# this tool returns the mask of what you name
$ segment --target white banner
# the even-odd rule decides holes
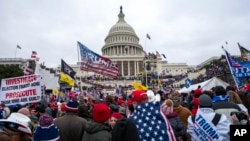
[[[41,100],[41,79],[40,75],[24,75],[26,76],[17,77],[2,79],[1,84],[0,103],[2,103],[6,105],[12,105],[19,104],[24,105],[22,104],[37,102]]]

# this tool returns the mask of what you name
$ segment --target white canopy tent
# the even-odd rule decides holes
[[[188,93],[192,91],[193,90],[198,89],[196,88],[200,85],[202,90],[209,90],[214,87],[220,85],[224,87],[225,89],[229,84],[216,77],[214,77],[210,79],[200,83],[192,85],[189,87],[188,88],[184,87],[178,91],[181,93]]]

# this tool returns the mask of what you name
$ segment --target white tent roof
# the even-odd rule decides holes
[[[189,87],[188,88],[184,87],[178,91],[181,93],[188,93],[192,91],[193,90],[197,89],[198,85],[200,85],[203,91],[204,90],[209,90],[214,87],[220,85],[224,87],[225,89],[229,84],[216,77],[214,77],[210,79],[200,83],[192,85]]]

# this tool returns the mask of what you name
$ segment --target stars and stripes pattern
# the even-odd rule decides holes
[[[31,58],[36,59],[37,57],[37,52],[36,51],[32,51]]]
[[[119,71],[118,66],[108,58],[107,58],[96,53],[88,48],[84,45],[82,43],[78,42],[78,45],[80,49],[81,61],[81,70],[87,71],[91,71],[99,74],[107,76],[111,78],[117,78]]]
[[[133,113],[129,118],[136,124],[139,133],[140,139],[142,141],[174,141],[176,140],[171,126],[169,121],[168,120],[164,115],[160,109],[160,102],[151,102],[149,103],[143,103],[138,105]]]

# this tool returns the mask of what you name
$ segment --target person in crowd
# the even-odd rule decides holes
[[[196,115],[198,108],[198,104],[199,106],[198,101],[200,94],[199,93],[201,93],[201,91],[196,92],[198,91],[195,91],[195,92],[192,103],[193,107],[192,105],[192,110],[191,111],[192,115]],[[197,94],[197,93],[198,93],[198,94]]]
[[[39,124],[36,129],[33,136],[33,140],[36,141],[59,141],[60,139],[59,134],[59,130],[56,125],[54,125],[53,117],[52,116],[47,114],[43,114],[40,118],[39,120]]]
[[[55,96],[53,94],[52,97],[50,99],[49,106],[51,109],[51,113],[53,118],[56,118],[57,117],[58,107],[57,101]]]
[[[176,112],[173,111],[173,101],[171,99],[167,99],[162,105],[162,110],[165,115],[169,121],[171,125],[175,135],[177,141],[182,141],[187,139],[185,139],[186,137],[186,129],[184,125],[180,119]]]
[[[241,111],[243,111],[248,117],[248,109],[244,106],[242,101],[238,94],[239,93],[234,92],[236,91],[228,90],[230,91],[227,91],[228,96],[229,94],[229,101],[234,103],[238,105],[240,107]]]
[[[128,117],[126,115],[126,106],[120,106],[119,108],[119,112],[124,118]]]
[[[133,103],[135,109],[134,111],[128,118],[132,120],[136,126],[139,133],[140,140],[158,140],[175,141],[176,139],[172,128],[168,120],[164,115],[164,114],[161,109],[160,99],[160,95],[158,93],[156,96],[152,90],[142,91],[144,90],[135,90],[131,93],[130,97]]]
[[[45,110],[44,114],[45,113],[46,113],[50,115],[52,115],[52,111],[48,104],[47,100],[44,98],[45,99],[41,99],[40,102],[38,102],[37,108],[38,106]]]
[[[86,129],[84,133],[84,135],[81,141],[111,141],[111,136],[110,129],[107,125],[108,121],[109,120],[111,111],[109,106],[107,104],[103,103],[96,103],[93,107],[92,113],[93,119],[93,121],[91,120],[87,122]]]
[[[0,119],[3,119],[5,117],[5,113],[3,109],[2,105],[0,105]]]
[[[123,119],[119,119],[116,123],[112,131],[112,141],[140,141],[139,134],[136,126],[130,119],[126,118],[121,118]]]
[[[0,119],[0,140],[3,141],[31,141],[32,139],[32,133],[30,128],[29,127],[30,118],[23,114],[19,113],[11,113],[7,119]]]
[[[162,105],[162,110],[165,115],[169,121],[171,125],[175,135],[177,141],[181,141],[186,140],[186,129],[180,118],[174,110],[173,105],[174,105],[172,100],[171,99],[167,99]]]
[[[191,90],[191,93],[190,91],[187,97],[185,98],[187,98],[186,101],[187,99],[188,109],[191,111],[193,107],[192,101],[193,101],[194,94],[194,90]]]
[[[238,93],[238,94],[241,99],[243,104],[247,109],[249,113],[248,113],[250,116],[250,96],[246,90],[242,89],[243,90],[239,90]]]
[[[110,117],[109,122],[109,123],[111,130],[113,129],[117,121],[118,120],[122,118],[122,115],[118,112],[113,112]]]
[[[229,127],[231,123],[224,114],[219,114],[215,113],[212,107],[212,102],[211,97],[205,94],[202,94],[199,98],[199,107],[196,115],[195,116],[193,115],[188,117],[188,126],[187,131],[190,136],[192,141],[211,140],[229,141],[229,135],[230,129]]]
[[[77,99],[76,97],[72,97],[72,98],[65,106],[65,110],[66,112],[64,116],[58,117],[54,119],[54,124],[59,128],[60,140],[71,141],[79,141],[82,139],[86,126],[87,120],[83,118],[78,116],[77,114],[79,103],[78,105]]]
[[[23,114],[30,118],[31,121],[29,125],[31,126],[29,126],[33,134],[35,130],[35,129],[37,126],[37,117],[34,121],[34,119],[31,114],[29,108],[25,107],[24,107],[20,109],[19,108],[18,113],[19,113]]]
[[[214,90],[215,95],[212,100],[213,102],[213,108],[215,111],[217,113],[227,115],[225,116],[229,119],[227,120],[231,120],[231,112],[237,112],[241,111],[240,107],[236,104],[232,102],[229,102],[229,96],[226,92],[225,88],[224,87],[219,85],[220,86],[216,86]]]
[[[87,120],[87,121],[91,120],[91,117],[89,113],[88,108],[84,103],[80,103],[82,104],[79,104],[77,113],[78,115],[79,116]]]
[[[9,107],[4,104],[1,104],[1,106],[3,109],[4,113],[4,117],[2,118],[6,118],[10,115],[11,111]]]
[[[184,125],[185,129],[187,129],[188,122],[187,121],[188,117],[193,114],[191,112],[188,108],[182,106],[181,103],[181,98],[178,92],[174,92],[170,94],[169,97],[173,102],[173,111],[176,112],[179,117]],[[189,137],[186,133],[186,138],[185,136],[184,140],[186,139],[188,141],[191,139]]]
[[[178,92],[173,92],[175,93],[171,93],[169,96],[169,97],[173,102],[173,108],[174,112],[176,112],[180,118],[184,125],[187,130],[187,124],[188,126],[187,120],[190,115],[192,115],[191,111],[187,108],[182,106],[181,104],[181,100],[180,96]]]

